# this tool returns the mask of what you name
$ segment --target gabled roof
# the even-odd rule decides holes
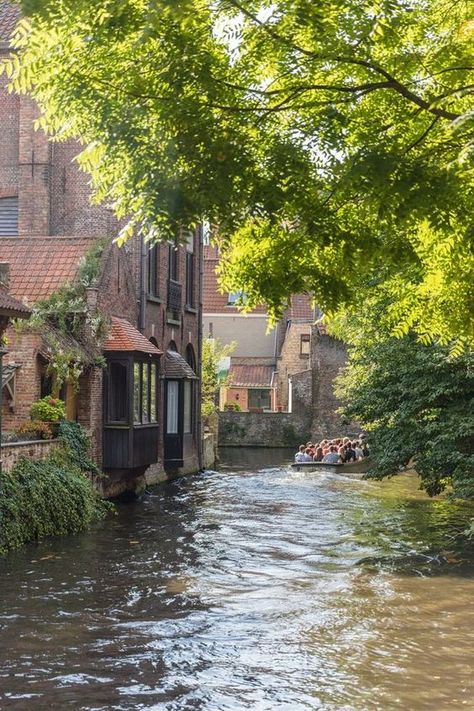
[[[271,387],[272,375],[275,370],[273,366],[263,365],[237,365],[231,364],[229,371],[229,386],[234,387],[252,387],[267,388]]]
[[[0,237],[0,262],[8,262],[10,266],[9,293],[16,298],[21,299],[30,304],[48,297],[61,286],[74,281],[76,277],[81,262],[96,240],[92,238],[74,237],[20,237]]]
[[[196,379],[197,377],[193,370],[182,356],[175,351],[168,350],[165,355],[164,364],[164,374],[165,378],[174,379]]]
[[[8,42],[17,23],[20,17],[20,9],[18,5],[10,2],[0,2],[0,42]]]
[[[245,317],[236,306],[232,306],[228,305],[228,294],[224,294],[219,291],[218,278],[215,270],[219,262],[218,248],[207,245],[204,248],[204,263],[203,286],[203,313],[235,314]],[[249,313],[266,315],[266,309],[262,304]]]
[[[142,334],[128,321],[124,319],[116,317],[112,317],[112,322],[110,334],[103,348],[104,351],[125,352],[139,352],[157,356],[163,353]]]

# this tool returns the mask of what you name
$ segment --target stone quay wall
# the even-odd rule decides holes
[[[293,447],[307,441],[310,434],[309,423],[293,413],[268,413],[234,412],[219,412],[219,446],[266,447]]]
[[[25,457],[32,460],[44,459],[57,445],[57,440],[35,440],[33,441],[26,441],[7,443],[1,445],[1,455],[2,467],[4,471],[10,471],[21,457]]]

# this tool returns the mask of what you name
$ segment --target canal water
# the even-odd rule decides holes
[[[223,469],[171,483],[119,508],[117,515],[87,534],[34,544],[0,561],[0,708],[22,711],[48,709],[201,711],[300,711],[311,709],[346,711],[474,709],[474,558],[469,540],[458,537],[474,513],[470,506],[429,499],[418,491],[416,479],[404,475],[382,483],[362,481],[353,476],[291,472],[284,464],[284,452],[235,450],[223,455]]]

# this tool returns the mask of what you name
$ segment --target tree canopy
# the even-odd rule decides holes
[[[368,302],[364,310],[347,314],[332,325],[336,333],[343,333],[350,344],[348,365],[338,378],[338,393],[343,403],[343,412],[351,420],[359,422],[368,431],[373,470],[368,475],[379,479],[393,475],[409,466],[414,466],[421,479],[421,487],[433,496],[448,488],[458,497],[474,498],[474,352],[467,351],[453,358],[448,347],[435,342],[422,344],[412,332],[398,339],[391,335],[383,315],[387,306],[381,302]]]
[[[120,218],[130,217],[122,237],[138,229],[154,239],[166,239],[204,219],[219,227],[224,285],[230,291],[245,291],[247,308],[264,301],[275,317],[291,293],[310,292],[327,313],[350,303],[367,289],[390,293],[392,326],[399,335],[413,329],[423,337],[474,339],[474,233],[471,207],[474,203],[473,23],[469,0],[251,0],[96,0],[23,0],[25,15],[15,35],[16,54],[6,66],[15,89],[32,94],[44,112],[40,124],[56,139],[78,138],[85,147],[78,161],[91,175],[97,199],[109,202]]]

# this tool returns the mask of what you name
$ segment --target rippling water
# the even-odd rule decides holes
[[[118,515],[88,534],[27,547],[0,562],[0,709],[43,709],[207,711],[302,711],[306,709],[349,711],[404,709],[474,709],[473,665],[474,661],[474,557],[467,542],[457,538],[473,513],[472,507],[428,499],[417,490],[417,481],[406,476],[379,484],[339,475],[293,473],[277,463],[282,454],[266,453],[267,466],[250,452],[250,464],[229,465],[222,471],[177,481],[119,509]]]

